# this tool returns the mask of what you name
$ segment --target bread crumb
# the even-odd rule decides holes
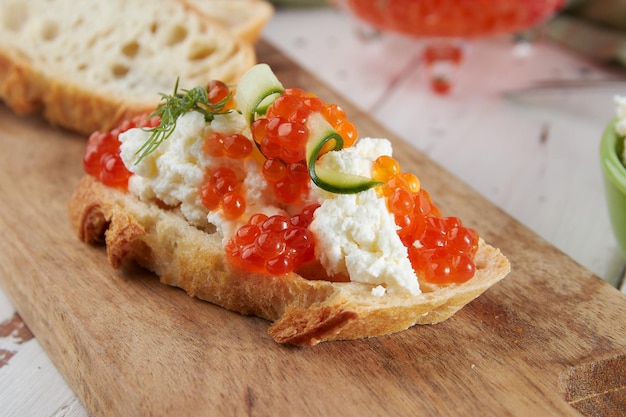
[[[371,291],[372,295],[377,296],[384,296],[386,292],[386,288],[384,286],[380,285],[379,285],[371,289]]]

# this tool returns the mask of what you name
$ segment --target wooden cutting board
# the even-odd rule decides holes
[[[160,284],[154,276],[141,270],[113,271],[107,264],[104,248],[80,244],[70,227],[66,211],[67,200],[82,175],[81,158],[86,138],[52,128],[37,117],[19,117],[0,106],[0,231],[0,283],[22,317],[92,416],[381,416],[396,415],[419,416],[579,416],[577,409],[586,415],[619,416],[626,407],[626,299],[619,292],[548,244],[419,152],[407,145],[263,41],[258,46],[259,60],[270,64],[284,84],[314,91],[327,101],[341,103],[364,135],[392,138],[397,158],[405,169],[417,173],[444,212],[460,216],[489,242],[501,248],[511,261],[512,273],[446,322],[432,326],[417,326],[399,334],[367,340],[325,343],[308,349],[277,345],[267,334],[268,323],[261,319],[242,316],[187,296],[183,291]]]

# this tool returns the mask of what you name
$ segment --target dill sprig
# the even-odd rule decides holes
[[[232,96],[232,91],[222,100],[216,103],[210,103],[208,99],[208,94],[207,89],[199,86],[190,90],[182,89],[181,92],[178,91],[179,79],[177,78],[174,88],[173,94],[169,95],[160,93],[162,101],[157,108],[149,117],[160,116],[160,125],[150,129],[151,134],[147,141],[137,150],[136,154],[137,158],[134,164],[138,164],[144,158],[154,151],[165,141],[170,137],[175,129],[178,117],[190,111],[197,111],[203,114],[206,122],[211,122],[217,114],[223,114],[229,112],[224,108]]]

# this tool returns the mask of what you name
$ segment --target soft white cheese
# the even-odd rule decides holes
[[[392,147],[390,142],[385,139],[363,138],[358,141],[354,146],[338,151],[333,151],[323,155],[321,163],[337,172],[343,172],[367,177],[371,177],[371,169],[374,160],[383,155],[392,156]]]
[[[208,156],[202,149],[203,140],[213,131],[226,134],[241,133],[250,138],[250,132],[242,116],[235,112],[216,116],[211,124],[206,123],[202,114],[190,111],[178,119],[176,127],[172,135],[153,152],[136,164],[137,152],[148,139],[151,132],[140,129],[131,129],[120,136],[122,160],[134,174],[129,181],[129,191],[143,200],[158,200],[172,207],[178,207],[191,224],[202,226],[212,222],[225,241],[231,238],[239,227],[254,213],[285,214],[299,207],[280,207],[254,158],[243,161]],[[420,294],[419,284],[407,256],[407,250],[398,237],[393,217],[387,209],[385,200],[372,189],[360,193],[339,195],[326,192],[311,184],[311,192],[304,204],[316,201],[321,204],[310,227],[316,238],[316,253],[321,263],[330,275],[348,274],[352,280],[373,284],[372,295],[383,296],[387,291],[406,290],[413,294]],[[237,221],[226,220],[220,209],[210,212],[201,204],[200,193],[206,170],[226,166],[245,172],[244,186],[247,212]],[[392,155],[392,148],[389,140],[365,138],[352,147],[324,155],[321,162],[339,171],[369,177],[373,161],[380,155]]]
[[[405,289],[415,295],[420,293],[418,281],[408,258],[407,248],[403,245],[396,232],[397,228],[392,215],[387,209],[385,199],[378,196],[375,190],[371,189],[360,193],[336,195],[336,197],[324,200],[316,212],[310,228],[317,238],[316,253],[320,261],[330,275],[341,274],[348,274],[352,280],[372,284],[384,284],[388,290]]]
[[[348,274],[352,280],[371,284],[384,285],[388,291],[406,290],[415,295],[421,292],[418,281],[408,258],[407,248],[403,244],[397,234],[397,228],[392,215],[387,208],[385,199],[378,196],[374,189],[354,194],[343,194],[319,193],[320,208],[315,212],[310,228],[316,237],[316,255],[329,275]],[[382,139],[363,139],[354,146],[343,151],[329,153],[319,162],[341,168],[345,172],[353,174],[370,176],[371,164],[379,155],[391,155],[391,147],[389,141]],[[373,293],[380,294],[380,289]]]
[[[241,168],[243,162],[209,157],[202,149],[203,141],[211,132],[216,131],[226,134],[237,133],[245,134],[248,128],[242,116],[235,112],[215,116],[211,124],[206,123],[202,114],[198,112],[189,112],[180,117],[177,121],[175,130],[169,138],[162,143],[151,153],[136,164],[137,152],[150,136],[150,132],[139,128],[132,129],[120,135],[122,159],[129,170],[135,174],[129,179],[129,191],[143,200],[152,200],[157,199],[171,207],[178,207],[190,223],[201,226],[206,225],[208,211],[201,203],[200,190],[204,181],[204,175],[207,168],[227,165]]]
[[[371,289],[371,291],[372,295],[377,296],[384,296],[386,292],[386,288],[384,286],[380,285],[379,285]]]

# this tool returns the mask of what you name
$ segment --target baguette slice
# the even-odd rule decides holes
[[[181,2],[174,0],[87,0],[78,2],[69,0],[0,0],[0,98],[18,114],[27,114],[41,110],[51,123],[85,134],[98,130],[108,130],[134,115],[154,110],[161,99],[159,93],[171,94],[178,77],[185,82],[178,87],[184,89],[206,84],[214,78],[229,83],[236,83],[240,76],[257,61],[253,46],[204,16],[192,11]]]
[[[254,43],[259,37],[268,20],[272,17],[274,10],[273,6],[269,2],[262,0],[181,0],[186,5],[197,12],[217,22],[229,30],[237,36],[249,42]]]
[[[422,283],[423,294],[416,296],[387,293],[382,296],[372,295],[372,285],[353,282],[333,282],[321,280],[307,280],[294,273],[284,276],[271,276],[251,273],[232,268],[226,260],[219,235],[192,227],[176,211],[163,209],[155,204],[142,202],[128,193],[104,186],[91,177],[85,176],[69,202],[69,212],[72,224],[81,240],[90,243],[105,241],[110,264],[116,268],[133,261],[157,274],[162,282],[186,290],[188,294],[243,314],[262,317],[273,322],[268,332],[277,342],[306,346],[314,345],[323,341],[372,337],[402,331],[416,324],[433,324],[443,321],[504,277],[510,270],[509,263],[499,250],[481,241],[475,258],[476,275],[466,283],[443,286]]]

